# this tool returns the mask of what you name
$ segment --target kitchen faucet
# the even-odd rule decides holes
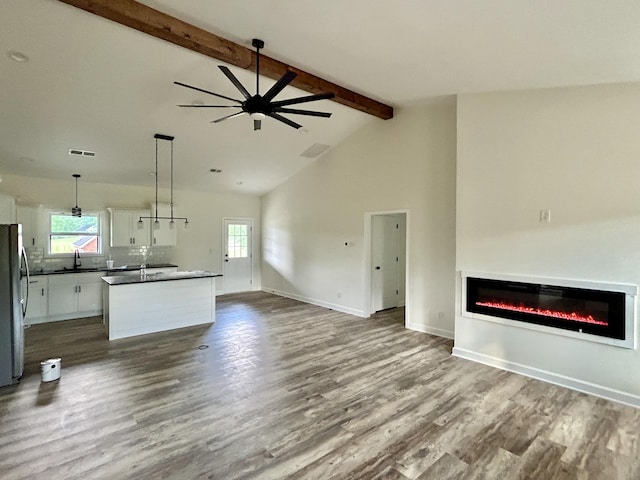
[[[74,260],[73,269],[76,270],[77,268],[81,266],[81,262],[79,261],[80,257],[79,255],[79,251],[77,250],[78,249],[74,250]]]

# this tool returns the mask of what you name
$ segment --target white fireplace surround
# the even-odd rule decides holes
[[[638,285],[620,284],[569,279],[527,276],[478,272],[461,272],[461,316],[486,321],[573,338],[582,340],[636,350],[635,317],[635,305],[638,292]],[[610,338],[579,332],[491,316],[468,311],[466,303],[467,293],[467,277],[495,280],[509,281],[596,290],[625,293],[625,340]]]

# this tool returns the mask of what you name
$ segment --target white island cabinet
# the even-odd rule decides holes
[[[103,315],[105,327],[110,340],[123,338],[203,324],[215,323],[215,278],[222,275],[204,271],[179,272],[142,276],[115,276],[103,277],[104,305]]]

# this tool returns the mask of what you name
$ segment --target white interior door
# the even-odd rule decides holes
[[[399,222],[395,215],[373,215],[372,220],[372,303],[374,312],[399,306],[399,253],[398,240]]]
[[[228,293],[250,291],[252,287],[252,219],[224,219],[224,238],[225,244],[224,249],[223,276],[224,292]]]

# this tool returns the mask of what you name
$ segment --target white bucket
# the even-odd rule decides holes
[[[61,358],[55,358],[53,359],[49,359],[45,361],[41,362],[41,366],[42,380],[44,382],[54,381],[59,379],[61,375]]]

